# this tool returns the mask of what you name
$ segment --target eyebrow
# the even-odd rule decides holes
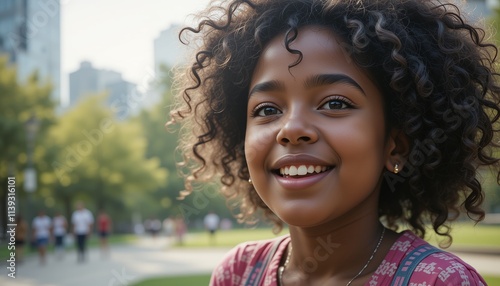
[[[329,85],[337,83],[343,83],[351,86],[359,90],[366,96],[366,94],[362,88],[355,80],[348,76],[343,74],[320,74],[318,75],[314,75],[306,79],[304,85],[306,88],[310,88],[317,87],[325,85]]]
[[[339,83],[343,83],[351,86],[357,89],[362,92],[362,94],[366,96],[366,94],[362,88],[355,80],[348,76],[343,74],[321,74],[317,75],[314,75],[306,79],[303,85],[307,88],[317,87]],[[276,80],[272,80],[256,84],[249,92],[248,97],[250,97],[255,93],[262,92],[281,91],[285,90],[285,85],[281,82]]]
[[[281,91],[285,90],[284,84],[282,82],[275,80],[271,80],[273,81],[268,81],[256,84],[250,91],[248,97],[251,97],[254,93],[263,92],[277,91]]]

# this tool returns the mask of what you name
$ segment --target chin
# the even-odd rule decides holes
[[[290,226],[305,228],[318,226],[324,223],[328,220],[326,216],[322,216],[316,212],[312,211],[301,211],[294,210],[290,211],[282,211],[277,215],[283,222]]]

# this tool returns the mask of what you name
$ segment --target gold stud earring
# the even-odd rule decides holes
[[[399,168],[399,164],[397,162],[394,166],[393,173],[398,174],[400,170]]]
[[[253,182],[251,178],[249,178],[248,181],[249,184],[252,185],[253,185]]]

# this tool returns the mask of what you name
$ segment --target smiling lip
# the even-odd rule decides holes
[[[274,176],[281,186],[287,189],[302,189],[312,185],[323,179],[327,175],[329,174],[331,170],[335,168],[335,166],[325,161],[314,156],[303,154],[289,154],[280,158],[274,163],[272,168]]]

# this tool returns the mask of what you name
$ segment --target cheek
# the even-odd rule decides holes
[[[380,173],[384,166],[384,129],[383,122],[372,117],[358,120],[338,130],[337,136],[331,138],[333,140],[343,138],[333,143],[341,161],[342,167],[341,169],[346,172],[346,176],[350,177],[367,178],[374,178],[378,179]]]
[[[250,169],[252,165],[259,164],[263,164],[268,151],[272,146],[275,142],[275,137],[276,137],[274,129],[267,127],[263,127],[247,125],[246,133],[245,138],[245,154],[247,162]]]

